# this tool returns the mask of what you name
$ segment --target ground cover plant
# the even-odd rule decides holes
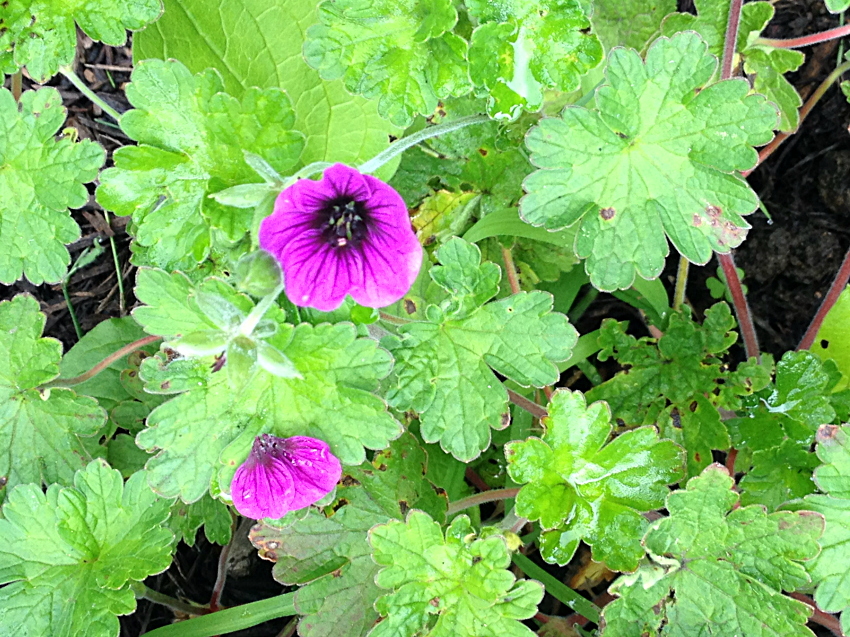
[[[771,214],[776,166],[830,99],[841,105],[840,136],[816,158],[840,146],[815,179],[822,193],[838,193],[834,225],[850,239],[850,54],[844,48],[846,0],[811,0],[826,26],[795,37],[776,37],[797,0],[626,0],[235,0],[5,1],[0,8],[0,283],[0,634],[21,637],[274,635],[312,637],[697,636],[782,637],[850,633],[850,252],[812,264],[826,284],[795,348],[756,338],[776,331],[747,306],[751,286],[761,300],[773,281],[755,266],[779,257],[776,246],[748,238]],[[105,282],[93,291],[72,291],[82,276]],[[824,76],[804,91],[798,69]]]

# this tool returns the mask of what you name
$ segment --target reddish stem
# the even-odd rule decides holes
[[[516,405],[530,413],[536,418],[541,419],[548,416],[547,410],[543,407],[508,388],[507,390],[510,402]]]
[[[754,356],[760,364],[761,361],[758,342],[747,301],[731,253],[723,254],[718,253],[717,256],[727,281],[727,286],[732,297],[741,332],[744,342],[746,355],[748,359]]]
[[[465,473],[465,478],[477,488],[481,491],[488,491],[492,489],[475,471],[472,467],[467,466]]]
[[[506,272],[512,294],[518,294],[521,289],[519,284],[517,271],[513,260],[511,250],[502,246],[501,249],[506,268]]]
[[[731,476],[735,477],[735,462],[738,454],[738,450],[732,446],[728,452],[725,465],[727,470]]]
[[[723,56],[721,66],[721,79],[728,79],[732,77],[733,62],[736,48],[741,12],[743,0],[731,0],[726,32],[725,36]]]
[[[850,249],[848,249],[841,267],[819,309],[808,328],[803,338],[797,348],[798,351],[809,349],[813,343],[827,314],[835,304],[850,280]]]
[[[797,592],[791,592],[789,596],[810,606],[813,610],[813,614],[809,619],[809,621],[816,623],[828,629],[837,637],[843,637],[844,634],[841,628],[840,622],[837,617],[820,610],[812,598]]]
[[[842,74],[850,70],[850,60],[838,66],[819,86],[808,99],[800,111],[799,122],[796,130],[789,133],[783,132],[778,134],[769,144],[762,148],[759,154],[757,163],[752,169],[741,172],[742,176],[746,177],[750,174],[768,158],[786,139],[799,130],[802,124],[813,108],[823,96],[826,92],[838,79]]]
[[[848,24],[825,31],[801,37],[789,39],[780,39],[758,38],[755,44],[780,48],[799,48],[820,43],[850,35],[850,24]]]

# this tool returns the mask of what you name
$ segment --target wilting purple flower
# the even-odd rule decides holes
[[[333,490],[341,475],[341,463],[331,452],[326,442],[309,437],[301,436],[280,438],[265,433],[255,439],[249,457],[237,470],[231,484],[231,496],[237,511],[243,516],[254,519],[281,517],[290,511],[299,510],[318,501]]]
[[[325,169],[321,181],[302,179],[284,190],[276,200],[273,214],[263,220],[259,232],[260,246],[275,256],[282,266],[286,294],[293,303],[326,311],[336,309],[349,293],[358,304],[369,307],[384,307],[397,301],[409,290],[419,271],[422,259],[422,249],[412,229],[405,203],[396,191],[378,179],[340,163]]]

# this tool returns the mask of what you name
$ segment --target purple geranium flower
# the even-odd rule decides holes
[[[397,301],[409,290],[419,271],[422,259],[422,249],[412,228],[405,204],[396,191],[378,179],[340,163],[325,169],[321,181],[302,179],[284,190],[276,200],[273,213],[262,222],[259,232],[260,246],[276,257],[283,270],[286,295],[294,304],[326,311],[335,310],[349,293],[358,304],[369,307],[384,307]]]
[[[249,457],[237,470],[231,484],[231,496],[237,511],[243,516],[254,519],[281,517],[290,511],[299,510],[318,501],[333,490],[341,475],[341,463],[331,452],[326,442],[309,437],[301,436],[280,438],[265,433],[255,439]]]

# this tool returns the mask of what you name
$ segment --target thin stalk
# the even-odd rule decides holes
[[[591,286],[587,293],[568,311],[568,316],[571,323],[575,324],[578,320],[596,299],[600,293],[599,290]]]
[[[449,504],[447,512],[447,515],[451,516],[463,510],[482,504],[497,501],[515,498],[520,491],[520,487],[515,487],[511,488],[507,488],[487,491],[470,496]]]
[[[492,121],[487,115],[472,115],[454,121],[427,127],[407,137],[402,138],[395,142],[388,148],[358,167],[360,173],[372,173],[395,157],[409,148],[427,139],[472,125]]]
[[[119,302],[119,312],[120,316],[124,316],[126,311],[125,304],[125,295],[124,291],[123,280],[118,253],[114,237],[110,234],[109,238],[117,279]],[[104,208],[104,212],[106,223],[111,227],[109,212]]]
[[[19,101],[23,91],[22,78],[22,69],[11,75],[11,91],[15,101]]]
[[[512,294],[517,294],[521,291],[518,279],[518,275],[512,256],[511,250],[501,245],[501,250],[506,269],[507,276]]]
[[[121,115],[93,92],[73,70],[70,66],[62,66],[59,70],[61,74],[65,76],[77,89],[91,101],[103,110],[103,112],[113,118],[116,122],[120,122]]]
[[[252,627],[270,620],[286,616],[292,616],[296,614],[294,603],[294,593],[289,593],[275,597],[238,606],[182,622],[159,628],[145,634],[145,637],[213,637],[214,635],[225,634]]]
[[[758,162],[752,169],[740,173],[745,177],[750,174],[759,166],[789,137],[793,134],[799,131],[802,124],[813,108],[823,96],[830,87],[837,81],[842,74],[850,70],[850,61],[846,61],[835,69],[810,96],[800,111],[799,123],[797,129],[790,133],[780,133],[767,145],[759,151]]]
[[[540,419],[548,416],[547,410],[543,407],[519,394],[511,389],[507,389],[509,400],[512,403],[523,409],[536,418]]]
[[[829,30],[797,38],[785,39],[758,38],[755,43],[756,45],[769,46],[777,48],[799,48],[820,43],[850,35],[850,25],[843,25]]]
[[[727,286],[732,297],[745,348],[747,358],[756,357],[757,361],[761,362],[757,337],[752,320],[750,310],[731,253],[723,254],[718,253],[717,257],[720,263],[727,281]]]
[[[850,249],[848,249],[842,264],[828,292],[799,345],[796,350],[806,350],[810,348],[814,341],[818,333],[827,314],[835,304],[850,280]]]
[[[198,616],[207,615],[212,612],[209,608],[194,604],[189,602],[185,602],[151,589],[141,582],[132,581],[130,587],[138,599],[146,599],[151,602],[165,606],[171,609],[184,614]]]
[[[601,612],[599,607],[551,575],[522,553],[513,553],[512,561],[528,576],[536,579],[544,585],[547,592],[560,601],[570,609],[598,625]]]
[[[253,332],[259,322],[271,306],[284,290],[284,284],[282,281],[272,292],[265,297],[256,305],[240,327],[240,333],[245,336],[250,336]]]
[[[71,301],[68,291],[68,281],[66,277],[62,282],[62,290],[66,303],[78,340],[82,339],[82,331]]]
[[[88,371],[78,376],[70,378],[57,378],[40,386],[39,389],[45,389],[53,387],[71,387],[85,382],[96,376],[111,365],[116,361],[146,346],[162,339],[161,336],[152,335],[140,339],[121,348],[112,354],[108,356]]]
[[[410,320],[400,317],[395,316],[379,310],[379,316],[380,320],[384,321],[391,324],[398,325],[403,325],[411,322]]]
[[[733,64],[737,43],[737,39],[743,0],[731,0],[726,32],[725,35],[723,56],[721,64],[721,79],[727,79],[732,78]]]
[[[689,271],[689,267],[690,263],[688,259],[683,256],[680,256],[674,293],[673,306],[673,310],[679,310],[685,301],[687,282]]]

